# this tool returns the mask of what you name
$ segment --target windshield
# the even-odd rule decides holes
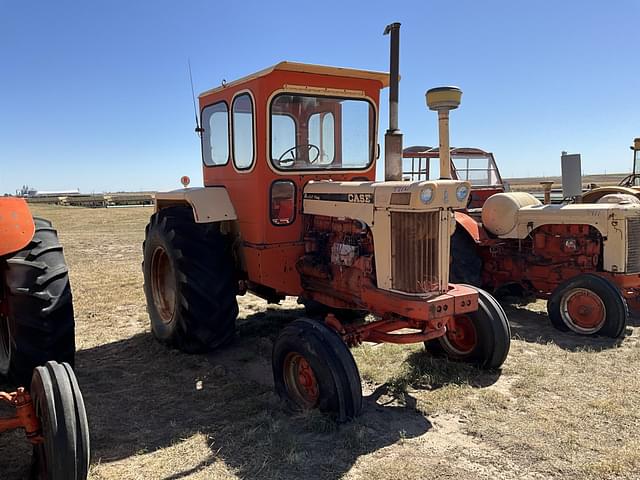
[[[470,182],[474,186],[501,186],[502,182],[496,166],[495,162],[491,156],[472,156],[468,155],[462,156],[453,155],[452,160],[459,180],[465,180]]]
[[[282,170],[355,169],[366,169],[373,160],[375,133],[375,114],[373,106],[366,100],[294,94],[281,94],[272,99],[270,112],[271,124],[271,161],[275,167]]]

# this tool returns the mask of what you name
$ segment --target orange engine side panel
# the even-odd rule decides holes
[[[31,213],[25,200],[21,198],[9,197],[0,198],[0,256],[2,256],[18,251],[25,247],[31,240],[35,232],[35,227]]]

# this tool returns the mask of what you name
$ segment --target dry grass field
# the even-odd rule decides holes
[[[512,191],[541,192],[543,191],[540,181],[554,181],[553,188],[562,188],[562,178],[559,176],[551,176],[549,177],[537,177],[515,178],[507,178],[503,179],[510,184]],[[583,175],[582,180],[583,185],[595,184],[600,187],[617,185],[630,173],[613,173],[611,174],[595,174]]]
[[[276,307],[249,295],[241,298],[236,342],[230,347],[210,355],[191,356],[167,349],[155,342],[150,333],[142,288],[141,245],[150,208],[100,209],[36,206],[35,213],[53,220],[58,229],[70,268],[77,320],[77,373],[86,401],[92,432],[92,480],[158,479],[394,479],[640,479],[640,324],[634,319],[623,342],[558,333],[548,325],[543,302],[506,308],[514,330],[511,353],[501,372],[488,373],[428,356],[419,346],[365,346],[353,350],[363,378],[365,402],[363,415],[352,423],[338,426],[315,414],[293,416],[284,411],[273,391],[270,361],[271,345],[279,327],[302,313],[293,298]],[[29,448],[17,434],[0,436],[0,479],[25,478],[29,463]]]

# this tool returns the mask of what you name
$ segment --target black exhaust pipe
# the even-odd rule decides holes
[[[385,181],[391,181],[402,180],[402,161],[403,137],[401,132],[398,127],[398,108],[399,74],[399,45],[400,23],[396,22],[385,26],[384,35],[390,34],[390,82],[389,105],[389,127],[385,134]]]

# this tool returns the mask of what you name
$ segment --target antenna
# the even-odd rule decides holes
[[[196,105],[194,87],[191,68],[190,60],[188,57],[188,68],[191,88],[193,104],[195,118],[196,124],[195,132],[200,136],[204,130],[200,125],[198,115],[198,111]]]

